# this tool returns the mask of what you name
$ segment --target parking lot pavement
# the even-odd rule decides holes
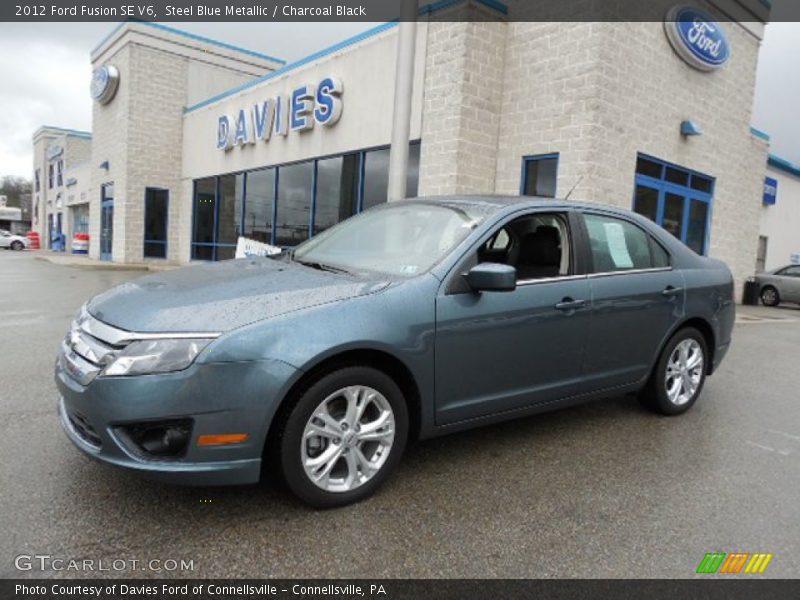
[[[747,308],[739,314],[771,317],[737,323],[732,349],[716,375],[709,379],[699,403],[685,416],[664,419],[642,410],[634,398],[624,397],[411,445],[398,472],[376,496],[356,506],[318,513],[303,507],[286,492],[272,485],[232,488],[183,488],[153,483],[92,461],[76,451],[62,433],[56,417],[52,367],[58,344],[78,306],[89,296],[141,273],[76,269],[34,260],[30,253],[1,252],[0,257],[0,473],[3,506],[0,515],[0,576],[81,576],[80,571],[17,572],[13,559],[20,554],[45,554],[66,559],[115,560],[190,559],[194,572],[108,571],[102,575],[232,577],[691,577],[706,552],[769,552],[775,555],[763,577],[793,577],[800,573],[800,318],[800,309]]]

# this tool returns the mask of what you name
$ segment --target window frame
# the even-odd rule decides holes
[[[709,248],[716,178],[706,174],[642,153],[637,153],[637,164],[640,158],[660,166],[660,178],[639,173],[634,166],[634,184],[630,209],[636,212],[636,190],[640,185],[654,190],[658,193],[655,223],[663,227],[663,221],[667,194],[673,194],[683,198],[680,230],[681,235],[675,237],[688,246],[687,242],[691,208],[693,200],[706,204],[706,211],[702,249],[699,255],[707,256]],[[680,171],[687,175],[687,182],[686,186],[667,181],[666,174],[668,169]],[[706,192],[691,187],[695,177],[709,182],[710,191]]]
[[[558,198],[558,174],[560,163],[560,152],[554,152],[541,154],[527,155],[522,157],[520,185],[520,195],[534,197],[543,197]],[[528,181],[528,171],[527,167],[529,162],[538,162],[546,160],[555,160],[555,183],[553,196],[531,196],[525,192]]]
[[[674,269],[673,260],[673,255],[666,246],[644,227],[632,219],[622,214],[589,208],[579,210],[582,233],[582,251],[584,263],[587,267],[587,277],[601,277],[652,272],[670,271]],[[668,265],[664,267],[654,267],[616,270],[612,271],[595,271],[594,258],[587,226],[585,219],[586,215],[615,219],[629,224],[642,231],[647,238],[652,262],[653,244],[667,255]]]

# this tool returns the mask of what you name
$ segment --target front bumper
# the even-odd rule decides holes
[[[279,401],[286,393],[298,374],[296,369],[285,363],[273,360],[246,362],[195,364],[182,372],[126,377],[100,377],[83,387],[66,371],[59,359],[56,363],[55,378],[60,395],[57,408],[62,426],[69,439],[83,452],[99,461],[134,470],[148,477],[171,483],[194,485],[222,485],[255,483],[259,480],[265,438]],[[175,419],[190,419],[192,424],[188,443],[181,457],[164,459],[143,456],[120,432],[120,428],[133,424],[161,422]],[[213,446],[198,446],[198,436],[246,432],[247,440],[236,444]]]

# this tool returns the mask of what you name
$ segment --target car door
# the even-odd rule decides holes
[[[441,425],[513,410],[540,403],[547,403],[570,394],[580,376],[583,348],[590,316],[589,283],[574,259],[575,250],[569,214],[563,213],[528,213],[512,219],[486,235],[480,244],[471,250],[449,280],[445,280],[437,298],[435,358],[436,422]],[[475,292],[463,283],[463,273],[478,262],[498,262],[498,258],[518,268],[517,288],[509,292]],[[561,229],[557,264],[533,260],[525,262],[526,240],[537,238],[539,245],[547,235],[537,233],[538,228]],[[508,239],[508,247],[498,247],[498,243]],[[525,227],[537,228],[526,232]]]
[[[800,265],[786,267],[780,274],[780,288],[781,300],[791,302],[800,302]]]
[[[7,232],[3,230],[0,230],[0,248],[6,248],[10,246],[10,233]]]
[[[647,377],[666,335],[683,315],[685,301],[684,280],[680,271],[671,267],[669,253],[645,230],[632,220],[616,215],[585,211],[583,216],[588,242],[587,247],[590,270],[588,278],[591,290],[592,311],[583,366],[584,384],[589,391],[611,388],[637,382]]]

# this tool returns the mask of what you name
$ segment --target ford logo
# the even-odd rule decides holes
[[[114,96],[117,90],[119,79],[119,71],[114,65],[103,65],[95,70],[92,75],[92,79],[90,85],[90,94],[93,99],[101,104],[107,104]]]
[[[708,13],[691,6],[676,6],[668,12],[664,24],[667,37],[675,52],[689,65],[699,70],[706,71],[711,71],[719,68],[729,59],[731,51],[729,42],[720,24],[713,19]]]

